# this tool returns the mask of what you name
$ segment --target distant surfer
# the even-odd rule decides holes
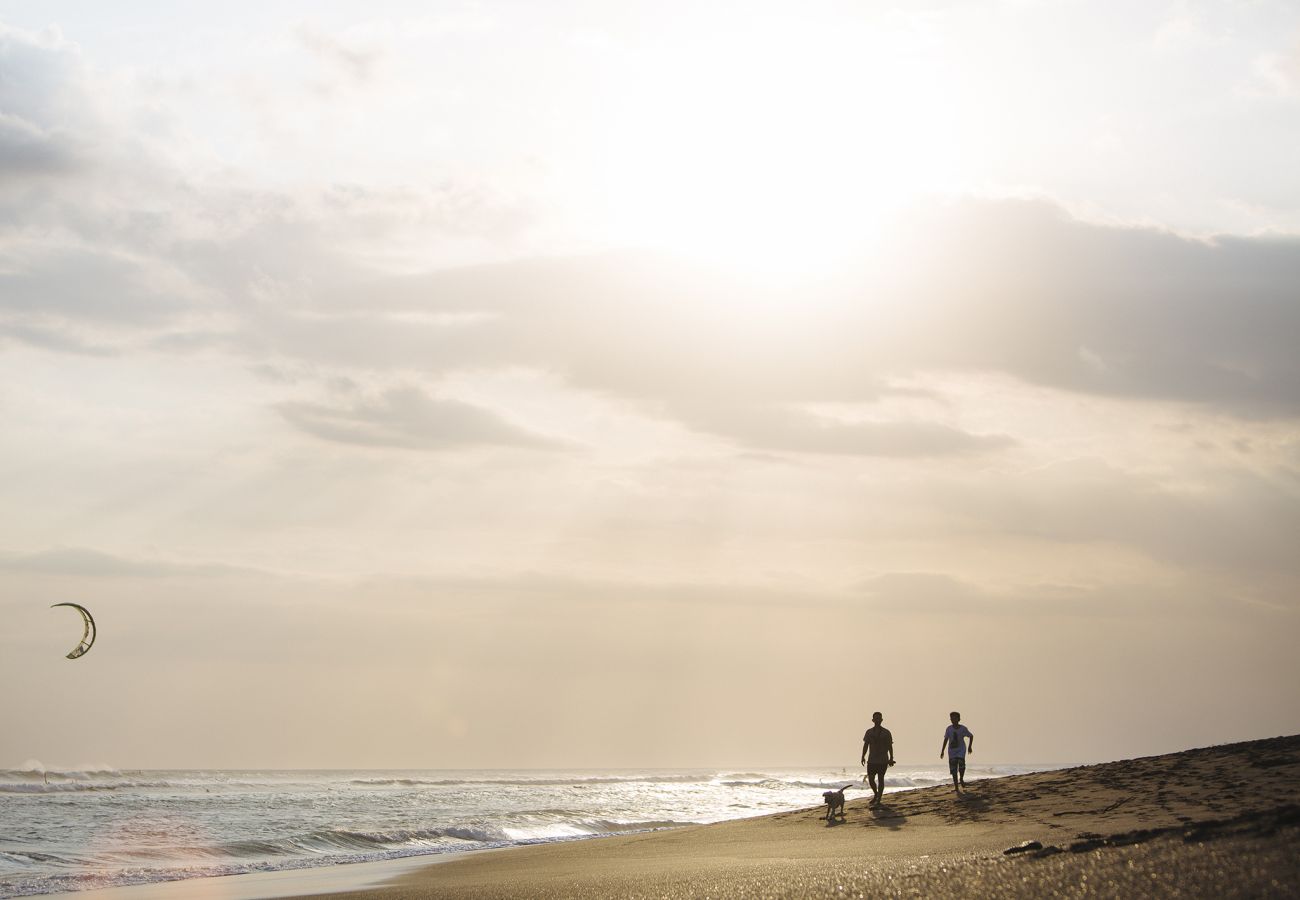
[[[973,752],[973,733],[965,726],[960,724],[960,713],[954,710],[950,715],[951,725],[946,727],[939,757],[943,758],[946,750],[949,760],[949,766],[955,789],[959,794],[964,786],[965,760],[967,754]]]
[[[890,731],[882,726],[883,716],[878,710],[872,714],[873,726],[864,733],[861,765],[867,766],[867,777],[874,795],[870,805],[879,804],[883,794],[885,773],[889,767],[895,764],[892,735]]]

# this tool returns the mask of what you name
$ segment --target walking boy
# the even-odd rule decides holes
[[[955,789],[959,795],[964,786],[965,758],[968,753],[973,752],[973,735],[967,727],[960,724],[960,713],[953,710],[950,714],[951,725],[946,728],[940,754],[942,760],[946,749],[949,759],[949,765]]]

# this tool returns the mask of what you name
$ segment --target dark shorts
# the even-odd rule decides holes
[[[876,761],[868,761],[867,766],[867,770],[868,776],[883,776],[887,771],[889,767],[888,761],[874,762]]]
[[[965,770],[965,756],[949,756],[950,773],[954,775],[963,774]]]

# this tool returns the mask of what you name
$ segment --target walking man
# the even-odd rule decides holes
[[[960,713],[953,710],[950,714],[951,725],[946,728],[940,753],[941,760],[946,750],[949,758],[949,765],[955,789],[959,795],[964,786],[965,762],[966,755],[973,751],[973,735],[967,727],[960,724]]]
[[[874,724],[864,734],[861,764],[867,766],[867,777],[874,794],[871,805],[875,805],[879,803],[883,794],[885,773],[889,767],[895,764],[892,735],[890,731],[882,726],[883,714],[877,711],[873,713],[872,720]]]

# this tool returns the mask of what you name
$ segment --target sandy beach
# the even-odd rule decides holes
[[[974,897],[1294,897],[1300,869],[1300,735],[974,783],[960,799],[946,786],[889,795],[873,809],[864,797],[849,800],[843,821],[826,821],[824,807],[682,829],[481,853],[404,874],[385,886],[319,896],[345,898],[674,898],[936,896],[942,892]],[[1006,849],[1034,840],[1043,848],[1007,855]]]

